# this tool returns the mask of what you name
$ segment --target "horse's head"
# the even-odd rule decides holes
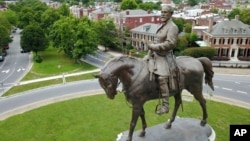
[[[118,82],[118,77],[111,73],[101,73],[97,75],[94,76],[97,78],[98,78],[100,86],[104,89],[105,92],[108,97],[108,98],[113,99],[114,99],[114,98],[117,93],[117,89],[116,91]]]

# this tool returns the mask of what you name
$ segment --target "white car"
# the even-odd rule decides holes
[[[4,56],[2,55],[0,55],[0,62],[4,61]]]

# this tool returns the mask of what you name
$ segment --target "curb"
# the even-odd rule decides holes
[[[22,106],[0,114],[0,121],[2,121],[12,116],[26,112],[43,106],[51,104],[68,100],[82,97],[89,96],[97,95],[105,93],[104,90],[100,89],[98,90],[93,90],[84,92],[74,93],[68,95],[55,97],[53,98],[43,100],[29,104]],[[207,94],[204,94],[205,99],[228,104],[244,108],[250,110],[250,104],[248,103],[232,99],[219,96],[211,96]],[[189,97],[187,101],[194,101],[193,100],[193,96],[187,92],[185,92],[181,95],[183,96],[187,96]],[[190,99],[191,97],[191,100]]]
[[[1,114],[0,115],[0,121],[4,120],[12,116],[26,112],[40,107],[51,104],[68,100],[78,98],[87,96],[91,96],[101,94],[105,93],[104,92],[103,90],[92,90],[90,91],[82,92],[69,94],[69,95],[55,97],[48,99],[43,100],[32,103],[22,106],[19,107],[8,111]]]

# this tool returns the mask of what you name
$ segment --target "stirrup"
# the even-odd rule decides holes
[[[161,104],[157,104],[155,109],[155,113],[159,115],[162,115],[169,112],[169,108],[164,106]],[[159,106],[160,106],[160,107],[159,108]]]

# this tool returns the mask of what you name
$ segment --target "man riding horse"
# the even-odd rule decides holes
[[[173,83],[173,77],[172,70],[174,70],[170,67],[176,66],[175,58],[173,54],[173,50],[176,46],[178,35],[178,28],[174,22],[172,20],[173,8],[170,6],[163,6],[161,12],[161,20],[162,24],[156,33],[156,37],[158,38],[157,42],[156,42],[152,44],[147,44],[146,42],[148,49],[149,49],[148,54],[144,59],[148,61],[149,67],[149,71],[156,76],[160,87],[160,91],[162,96],[162,106],[158,109],[157,109],[156,113],[160,115],[169,112],[169,88],[174,90],[177,86]]]

